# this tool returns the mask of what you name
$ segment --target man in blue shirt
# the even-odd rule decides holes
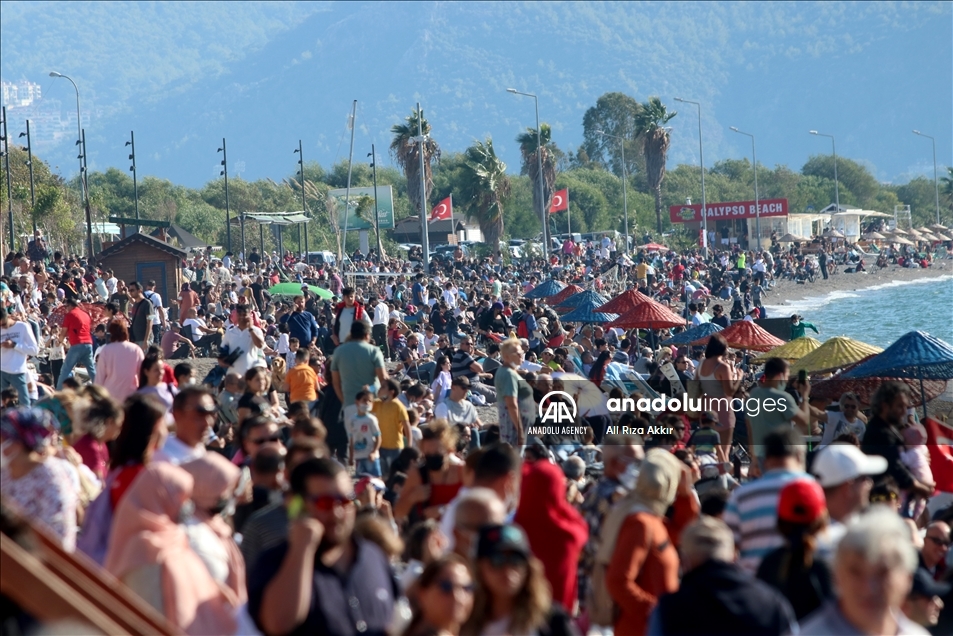
[[[313,315],[305,310],[305,298],[297,295],[294,299],[294,312],[285,315],[281,318],[282,322],[287,322],[289,329],[289,337],[297,338],[301,346],[306,348],[315,343],[319,332],[318,325]]]
[[[424,285],[424,277],[423,273],[418,273],[415,282],[412,287],[412,292],[413,304],[418,307],[422,307],[426,308],[428,305],[427,300],[426,289]]]

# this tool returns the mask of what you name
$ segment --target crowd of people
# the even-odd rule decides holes
[[[951,634],[953,497],[935,490],[923,433],[906,385],[885,381],[869,406],[849,392],[836,401],[812,399],[810,381],[789,373],[787,361],[774,357],[761,366],[715,333],[705,347],[668,347],[657,344],[673,333],[709,320],[721,325],[764,317],[763,302],[777,285],[795,284],[810,258],[801,249],[649,251],[626,255],[613,244],[573,244],[548,258],[507,263],[457,252],[426,269],[412,261],[354,254],[346,271],[286,254],[195,254],[182,264],[183,284],[163,299],[161,281],[124,281],[94,262],[37,249],[8,256],[0,286],[2,516],[23,519],[70,550],[83,553],[151,605],[177,629],[190,634],[586,634]],[[633,287],[684,317],[686,326],[655,333],[564,322],[553,306],[526,295],[550,278],[612,296]],[[706,396],[772,398],[785,408],[770,412],[609,412],[606,399],[681,393],[695,379]],[[540,414],[565,391],[577,397],[594,387],[604,401],[577,411],[579,435],[539,434]],[[612,363],[639,373],[640,384],[630,391],[606,381]],[[4,625],[28,630],[37,618],[4,603]],[[267,290],[282,281],[300,284],[300,294],[273,295]],[[794,315],[791,337],[817,327]]]

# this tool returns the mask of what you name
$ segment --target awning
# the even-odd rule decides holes
[[[293,211],[289,212],[277,212],[273,213],[255,212],[247,212],[231,218],[232,225],[240,225],[243,218],[246,222],[250,220],[257,222],[263,225],[290,225],[309,222],[311,219],[301,211]]]

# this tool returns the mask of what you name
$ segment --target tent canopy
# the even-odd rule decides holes
[[[289,225],[308,222],[312,220],[301,211],[293,211],[291,212],[247,212],[231,218],[231,223],[235,225],[240,225],[243,220],[252,220],[264,225]]]

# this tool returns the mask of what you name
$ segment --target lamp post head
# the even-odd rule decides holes
[[[222,148],[218,148],[217,151],[218,152],[222,152],[223,150]]]
[[[293,154],[295,154],[299,153],[299,149],[294,149]]]
[[[516,89],[512,88],[507,88],[506,91],[512,93],[517,93]]]
[[[733,126],[729,129],[735,132],[740,132],[740,130],[736,127]]]
[[[809,134],[814,135],[818,135],[818,131],[814,130],[810,130],[809,133]]]
[[[912,132],[917,135],[921,135],[922,137],[922,133],[918,130],[913,130]]]
[[[19,135],[19,137],[23,137],[27,135],[26,134],[25,132],[21,132]]]
[[[127,141],[126,143],[125,141],[125,146],[129,146],[131,145],[131,141]]]
[[[49,76],[54,78],[63,77],[60,73],[54,71],[49,73]]]

